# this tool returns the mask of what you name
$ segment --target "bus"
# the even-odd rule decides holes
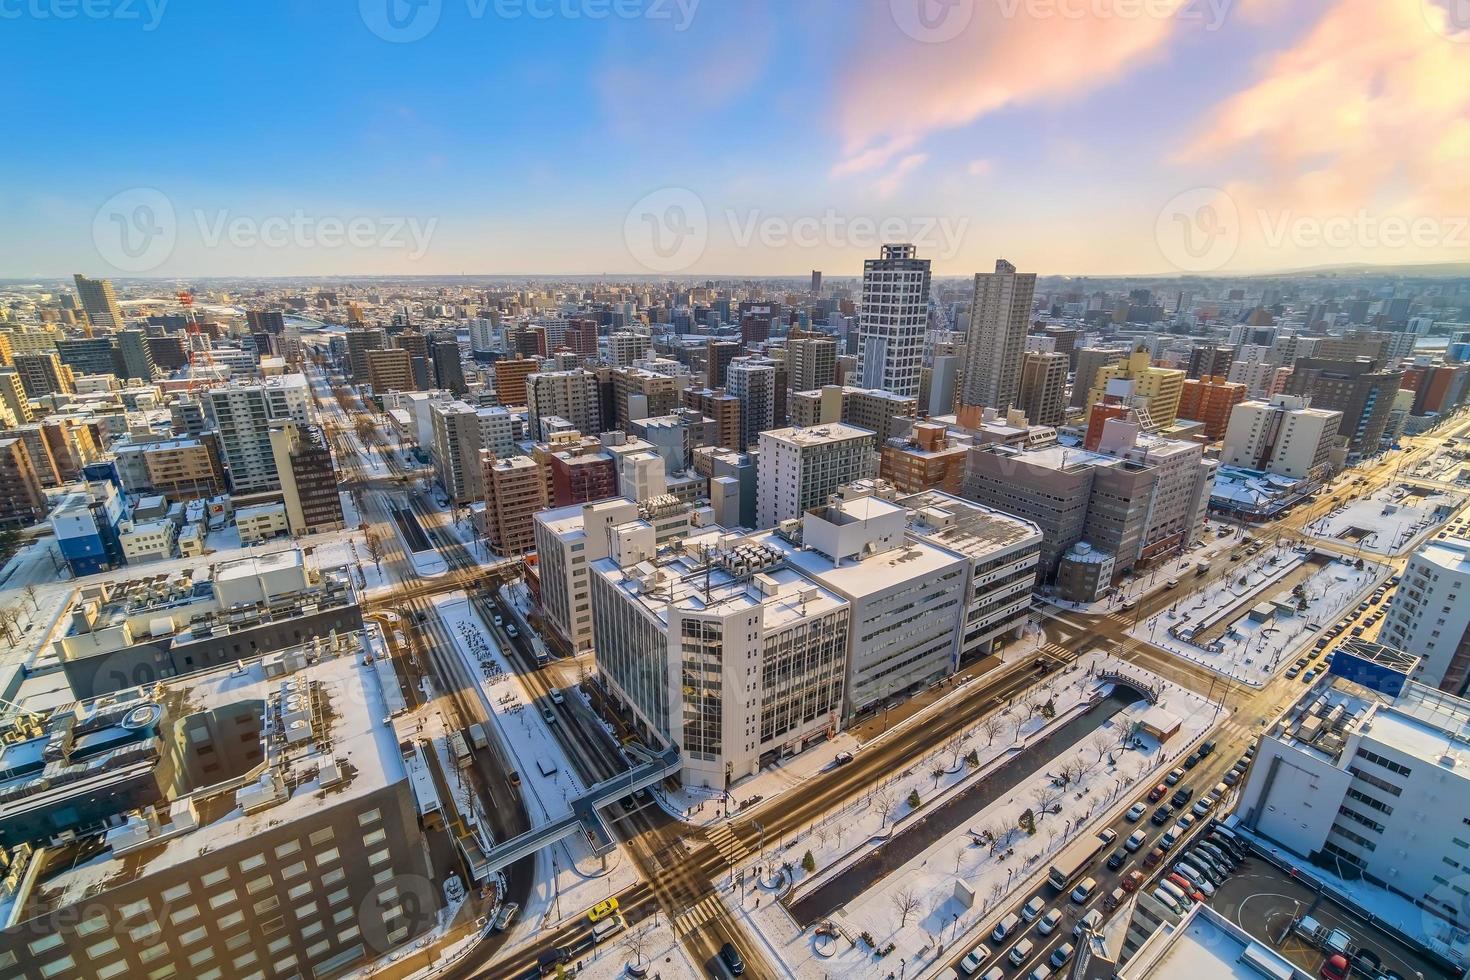
[[[1060,892],[1066,892],[1080,874],[1101,852],[1107,844],[1097,835],[1088,835],[1075,841],[1063,849],[1051,867],[1049,873],[1049,883]]]
[[[463,769],[468,768],[472,763],[472,756],[467,742],[462,732],[456,731],[450,734],[449,743],[455,758],[457,767]]]

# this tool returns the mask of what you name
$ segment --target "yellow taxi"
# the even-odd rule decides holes
[[[619,904],[616,898],[608,898],[597,904],[588,912],[588,917],[589,921],[595,923],[616,913],[619,907]]]

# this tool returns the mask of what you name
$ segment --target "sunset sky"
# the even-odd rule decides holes
[[[102,18],[61,18],[58,0],[14,0],[0,10],[11,76],[8,145],[0,163],[0,278],[73,273],[154,275],[530,273],[855,274],[887,231],[916,240],[939,274],[972,274],[1004,255],[1024,270],[1058,273],[1248,272],[1354,262],[1399,263],[1470,261],[1470,10],[1456,23],[1453,0],[381,0],[265,0],[244,4],[98,0]],[[131,224],[171,233],[146,261],[121,260],[107,236]],[[336,242],[334,225],[358,221],[358,242]]]

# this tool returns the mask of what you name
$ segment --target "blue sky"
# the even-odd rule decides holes
[[[4,0],[0,13],[15,90],[7,151],[0,159],[0,278],[87,272],[171,276],[242,274],[664,272],[753,274],[854,273],[874,247],[865,227],[887,221],[919,240],[940,273],[972,273],[1002,254],[1040,273],[1156,272],[1203,260],[1159,239],[1174,206],[1196,218],[1201,194],[1218,190],[1235,222],[1222,272],[1338,261],[1443,261],[1456,255],[1453,219],[1470,209],[1465,164],[1470,45],[1419,0],[1233,0],[1155,0],[1155,16],[1121,14],[1120,0],[747,0],[414,0],[234,4],[92,0],[94,15],[62,19],[72,0]],[[119,256],[106,239],[113,208],[133,214],[139,188],[166,211],[171,243],[142,261]],[[651,255],[638,239],[642,207],[653,207],[650,228],[674,214],[693,243],[678,256]],[[1438,231],[1410,247],[1382,248],[1383,220],[1435,220]],[[1345,242],[1313,249],[1296,225],[1344,220],[1368,209]],[[331,223],[358,222],[365,234],[353,245],[335,244]],[[913,26],[949,16],[956,36],[916,36]],[[387,41],[389,3],[414,39]],[[284,239],[260,243],[272,221],[294,224]],[[1318,79],[1309,68],[1327,53],[1337,66]],[[1416,153],[1399,143],[1422,132]]]

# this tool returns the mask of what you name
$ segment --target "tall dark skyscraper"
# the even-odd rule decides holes
[[[90,279],[80,274],[74,274],[74,280],[80,301],[91,325],[110,331],[123,328],[125,320],[116,298],[112,282],[106,279]]]

